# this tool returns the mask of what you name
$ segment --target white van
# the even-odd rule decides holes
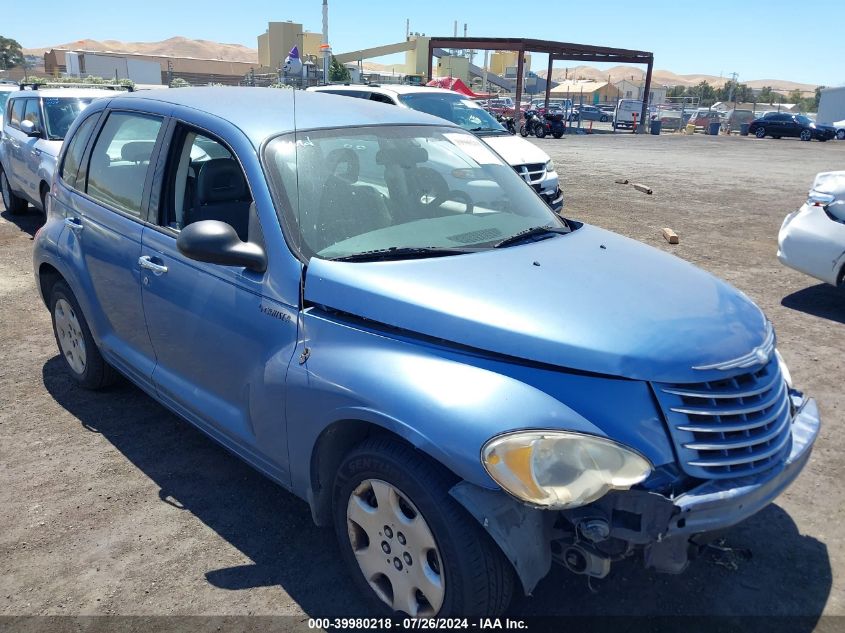
[[[641,121],[643,102],[639,100],[627,99],[623,99],[618,102],[614,117],[613,126],[613,130],[622,127],[633,129],[635,117],[639,125]]]

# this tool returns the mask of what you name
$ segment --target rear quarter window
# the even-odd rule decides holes
[[[93,131],[99,118],[99,114],[94,114],[83,121],[79,126],[70,141],[59,174],[63,182],[72,188],[78,188],[78,182],[79,170],[86,147]]]

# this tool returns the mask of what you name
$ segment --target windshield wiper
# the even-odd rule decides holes
[[[510,246],[531,238],[542,236],[551,236],[557,234],[568,234],[572,230],[566,227],[535,226],[522,231],[516,234],[502,240],[496,243],[492,248],[498,248]]]
[[[426,247],[393,247],[368,251],[330,258],[330,261],[356,262],[375,261],[381,261],[457,255],[477,252],[481,249],[467,248],[463,249],[459,248],[424,246]]]
[[[509,133],[504,129],[484,127],[477,127],[467,130],[474,133],[481,132],[504,133]]]

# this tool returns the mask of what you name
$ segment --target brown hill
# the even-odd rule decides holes
[[[577,66],[570,68],[558,68],[553,70],[552,77],[554,81],[561,81],[565,79],[581,78],[600,81],[607,81],[609,76],[613,83],[624,79],[643,80],[645,76],[645,69],[633,66],[620,65],[608,69],[602,70],[589,66]],[[652,81],[657,84],[672,86],[676,85],[693,86],[705,81],[715,87],[721,87],[728,78],[704,74],[692,74],[680,75],[667,70],[654,69]],[[777,91],[786,92],[796,89],[806,93],[811,93],[815,90],[816,85],[777,79],[762,79],[745,81],[741,77],[739,81],[756,90],[765,86],[770,86]],[[545,78],[546,72],[541,71],[539,75]]]
[[[99,41],[90,39],[85,39],[58,45],[39,48],[23,49],[25,55],[43,56],[43,54],[53,48],[77,49],[145,54],[152,55],[164,55],[178,57],[190,57],[206,59],[219,59],[227,61],[240,61],[257,63],[258,59],[257,50],[246,47],[242,45],[221,43],[204,40],[195,40],[177,36],[158,42],[125,42],[114,40]]]

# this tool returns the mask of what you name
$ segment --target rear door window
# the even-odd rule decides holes
[[[42,129],[41,116],[39,100],[34,98],[24,100],[26,103],[23,115],[22,121],[28,121],[32,123],[40,129]]]
[[[93,148],[89,162],[86,190],[88,195],[108,206],[137,217],[141,216],[143,192],[154,148],[162,127],[162,119],[153,116],[131,113],[113,112],[109,116],[101,131]]]

